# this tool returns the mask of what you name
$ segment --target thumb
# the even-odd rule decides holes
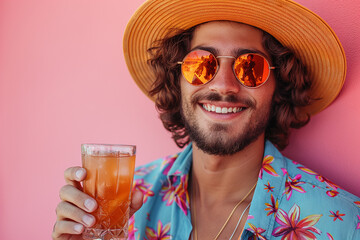
[[[143,204],[143,201],[144,195],[141,191],[137,190],[135,190],[132,195],[132,197],[130,207],[130,217],[137,211],[140,209]]]

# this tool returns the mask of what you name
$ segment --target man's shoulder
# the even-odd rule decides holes
[[[279,220],[296,216],[296,221],[304,223],[306,222],[315,226],[315,233],[326,235],[331,239],[359,239],[360,217],[360,198],[343,189],[337,184],[315,171],[297,162],[291,160],[275,152],[265,156],[264,162],[265,166],[263,175],[268,192],[265,198],[266,200],[267,211],[273,208],[277,213],[274,227],[278,230],[280,225],[284,224]],[[271,195],[270,202],[268,195]]]
[[[339,198],[343,198],[353,202],[356,201],[356,202],[360,201],[360,198],[348,192],[343,189],[337,184],[325,176],[310,168],[298,162],[292,160],[286,157],[269,141],[267,141],[265,147],[265,155],[263,163],[263,167],[261,173],[265,171],[271,174],[268,176],[281,176],[285,177],[284,181],[287,191],[291,193],[291,190],[299,191],[301,192],[304,187],[310,188],[314,190],[314,192],[325,192],[328,197],[333,198],[339,196]]]
[[[357,210],[360,211],[360,198],[349,192],[345,190],[337,184],[328,178],[309,168],[295,161],[285,158],[286,164],[286,168],[282,170],[283,174],[287,177],[286,179],[288,186],[296,188],[296,187],[300,186],[310,192],[313,198],[319,197],[324,204],[327,200],[332,201],[337,200],[334,202],[341,202],[341,204],[349,205],[350,208],[356,207]]]

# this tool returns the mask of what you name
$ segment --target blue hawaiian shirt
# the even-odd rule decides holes
[[[286,158],[267,140],[265,149],[263,162],[247,219],[241,239],[280,239],[285,240],[300,239],[309,240],[314,239],[335,240],[345,240],[360,239],[360,199],[344,190],[329,180],[304,166]],[[192,230],[189,197],[187,189],[189,172],[192,164],[192,145],[190,144],[183,152],[153,162],[137,168],[133,186],[144,193],[144,204],[141,209],[134,214],[130,221],[129,228],[129,239],[144,240],[166,240],[170,239],[183,240],[188,240]]]

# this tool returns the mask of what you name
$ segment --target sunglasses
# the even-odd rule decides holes
[[[189,83],[196,86],[203,85],[211,81],[215,76],[219,68],[218,58],[228,58],[235,59],[233,66],[233,72],[235,76],[243,86],[251,88],[256,88],[262,86],[268,79],[270,75],[270,71],[276,68],[271,66],[268,61],[264,56],[257,53],[248,53],[240,55],[236,58],[232,56],[216,56],[209,51],[201,50],[194,50],[187,54],[184,58],[182,62],[178,62],[181,66],[182,75]]]

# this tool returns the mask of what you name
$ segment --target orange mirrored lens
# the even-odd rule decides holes
[[[193,85],[200,85],[204,84],[208,82],[212,79],[216,72],[217,68],[217,64],[216,59],[214,55],[206,51],[200,50],[196,50],[189,53],[185,58],[182,64],[182,72],[184,77],[187,81]]]
[[[268,61],[261,55],[257,54],[249,53],[251,54],[244,54],[240,56],[235,60],[234,67],[234,72],[239,81],[244,85],[250,87],[255,87],[259,86],[264,83],[267,79],[270,73],[269,72],[270,70]]]

